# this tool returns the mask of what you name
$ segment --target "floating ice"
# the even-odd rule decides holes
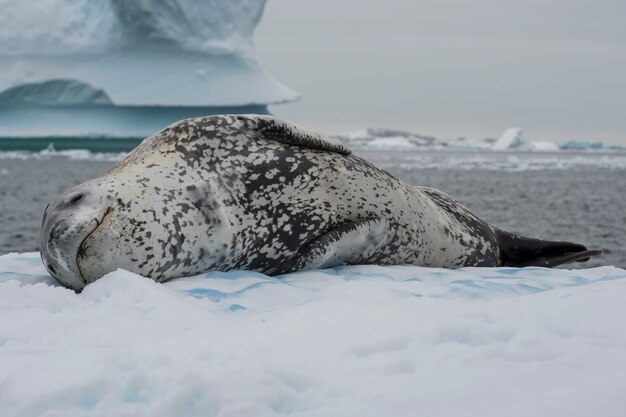
[[[622,151],[626,150],[622,147],[617,145],[609,145],[599,142],[591,142],[576,140],[572,140],[563,143],[559,145],[560,149],[567,150],[577,150],[575,151],[584,150],[607,151]]]
[[[278,82],[263,70],[255,56],[252,37],[264,9],[265,0],[236,0],[227,2],[218,0],[139,0],[129,1],[107,0],[36,0],[25,2],[0,0],[0,136],[82,135],[87,134],[145,136],[181,118],[224,112],[239,113],[249,111],[267,114],[267,104],[296,100],[297,94]],[[35,107],[34,111],[22,111],[13,107],[26,104]],[[84,104],[110,105],[85,108]],[[66,83],[59,95],[60,82]]]
[[[370,129],[333,135],[353,148],[367,150],[387,150],[392,151],[396,150],[437,151],[443,150],[450,151],[489,151],[506,152],[511,151],[551,153],[563,150],[568,151],[586,151],[617,152],[626,150],[622,146],[608,145],[598,142],[593,143],[581,141],[570,141],[559,144],[548,141],[530,141],[525,138],[520,128],[510,128],[497,140],[490,139],[474,140],[461,138],[453,140],[442,140],[431,137],[403,131],[380,129]]]
[[[522,130],[519,128],[509,128],[504,133],[493,145],[492,149],[497,151],[508,150],[521,150],[544,151],[559,151],[559,146],[551,142],[543,141],[527,141],[524,136]]]
[[[527,143],[520,128],[508,128],[493,145],[493,150],[500,150],[517,149],[522,147]]]
[[[98,161],[117,162],[128,154],[124,152],[91,152],[87,150],[76,149],[72,150],[65,150],[57,151],[51,143],[47,148],[39,152],[21,151],[8,151],[0,152],[0,160],[4,159],[25,160],[46,160],[58,158],[59,159],[75,160]]]
[[[338,139],[355,148],[379,149],[388,150],[409,150],[424,147],[436,148],[441,147],[437,140],[433,137],[425,136],[397,130],[379,129],[368,128],[366,130],[334,135]]]
[[[0,402],[3,416],[87,415],[214,416],[252,415],[337,416],[450,416],[454,415],[507,416],[546,415],[564,417],[597,415],[620,416],[626,406],[623,390],[626,382],[626,327],[621,324],[626,310],[626,271],[611,267],[580,270],[494,268],[434,269],[409,266],[356,266],[297,273],[274,278],[251,272],[210,273],[161,284],[118,269],[77,294],[55,285],[41,264],[37,253],[0,255]]]
[[[31,105],[54,106],[97,105],[111,105],[112,103],[110,99],[104,91],[96,88],[88,84],[71,80],[50,80],[40,83],[32,83],[22,84],[16,87],[10,88],[0,94],[0,106],[27,106]]]
[[[115,105],[153,106],[212,106],[264,104],[293,100],[297,95],[277,82],[263,71],[255,58],[252,45],[253,32],[261,17],[265,0],[242,0],[227,2],[216,0],[148,0],[134,1],[40,0],[25,2],[0,0],[0,64],[3,70],[0,79],[0,91],[26,84],[62,79],[89,84],[104,91]]]

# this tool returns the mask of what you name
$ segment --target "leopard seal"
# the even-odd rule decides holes
[[[221,271],[243,269],[274,275],[305,269],[331,267],[342,264],[412,264],[433,267],[555,265],[587,259],[599,252],[587,250],[583,245],[527,238],[503,231],[484,222],[445,194],[434,189],[406,184],[354,154],[341,142],[270,116],[238,115],[219,115],[180,121],[149,137],[104,175],[68,190],[47,206],[43,217],[40,246],[42,259],[49,273],[66,286],[78,290],[119,267],[160,282],[213,270]]]

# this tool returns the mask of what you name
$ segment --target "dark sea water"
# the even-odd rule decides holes
[[[481,218],[498,227],[530,236],[553,240],[568,240],[582,243],[591,248],[603,250],[603,254],[580,266],[613,265],[626,268],[626,155],[556,155],[492,154],[430,152],[361,152],[362,156],[408,183],[436,188],[445,192],[465,205]],[[113,161],[73,160],[63,157],[14,159],[0,157],[0,254],[11,252],[36,251],[42,211],[46,204],[67,188],[101,175],[113,165]]]

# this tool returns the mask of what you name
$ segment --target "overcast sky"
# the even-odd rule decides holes
[[[558,140],[579,139],[626,144],[626,1],[622,0],[310,0],[268,0],[264,15],[254,37],[259,58],[269,73],[302,95],[301,102],[271,107],[274,114],[330,133],[369,127],[401,128],[445,138],[467,137],[472,138],[497,137],[508,127],[522,127],[529,140]]]

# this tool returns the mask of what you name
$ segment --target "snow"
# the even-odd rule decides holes
[[[134,1],[42,0],[23,2],[0,0],[0,66],[3,70],[0,79],[0,92],[15,87],[58,80],[80,83],[99,90],[118,106],[238,106],[284,102],[296,99],[298,95],[279,83],[263,70],[255,57],[252,38],[254,30],[262,15],[266,0],[242,0],[226,2],[218,0],[138,0]]]
[[[251,272],[210,273],[160,284],[118,269],[77,294],[56,285],[42,267],[38,253],[0,255],[0,402],[3,416],[172,416],[281,416],[415,416],[479,415],[484,416],[621,416],[626,405],[623,389],[626,382],[626,327],[621,323],[626,310],[626,270],[609,267],[581,270],[564,270],[497,268],[432,269],[409,266],[356,266],[296,273],[274,278]]]

